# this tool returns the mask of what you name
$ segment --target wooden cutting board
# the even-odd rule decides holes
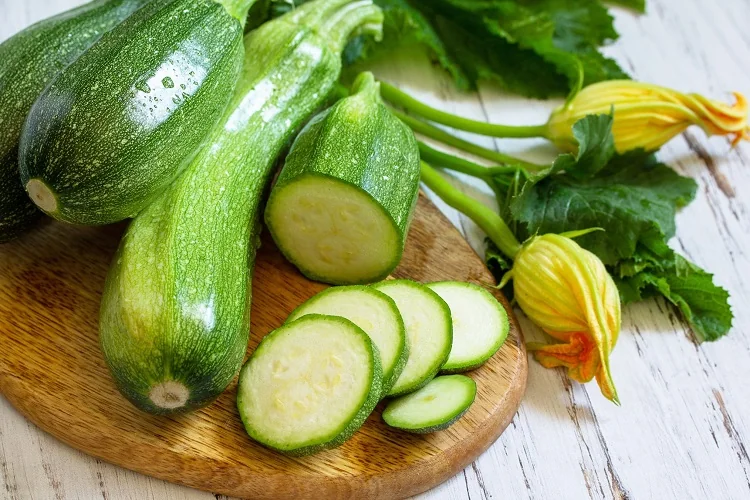
[[[511,330],[505,345],[486,365],[470,373],[478,385],[477,399],[468,413],[448,430],[426,435],[408,434],[387,428],[380,419],[382,403],[358,433],[341,447],[304,458],[290,458],[262,448],[246,436],[235,407],[236,389],[234,385],[208,408],[179,417],[156,417],[139,412],[117,393],[99,350],[97,328],[99,303],[106,272],[125,225],[96,228],[76,227],[50,222],[16,242],[0,246],[0,390],[18,410],[38,426],[75,448],[109,462],[165,480],[227,495],[254,498],[335,499],[400,498],[426,491],[458,473],[496,440],[514,416],[526,385],[527,363],[520,330],[504,296],[496,292],[511,316]],[[492,285],[492,278],[479,258],[449,221],[421,194],[402,264],[393,275],[425,282],[450,279]],[[303,279],[282,257],[267,238],[258,256],[253,289],[251,338],[249,353],[263,336],[279,325],[296,306],[326,286]]]

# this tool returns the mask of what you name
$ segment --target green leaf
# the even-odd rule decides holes
[[[647,0],[607,0],[607,3],[618,5],[623,7],[630,8],[640,13],[644,13],[646,9],[645,6]]]
[[[733,315],[728,302],[729,293],[713,283],[712,275],[669,249],[662,248],[658,254],[641,246],[632,259],[621,263],[614,269],[615,280],[620,291],[623,302],[628,303],[656,295],[662,295],[679,309],[697,337],[701,341],[713,341],[728,333],[732,325]]]
[[[655,246],[674,235],[676,209],[693,199],[697,187],[693,180],[679,175],[652,156],[641,153],[633,153],[615,157],[592,178],[577,178],[567,173],[554,173],[528,183],[520,195],[511,204],[512,217],[525,225],[525,236],[533,234],[555,233],[596,227],[604,230],[585,235],[577,239],[580,244],[597,255],[606,265],[614,265],[620,260],[632,257],[639,243],[649,246]]]
[[[628,77],[614,61],[603,56],[598,50],[601,45],[617,37],[611,17],[599,0],[374,0],[385,12],[384,35],[382,44],[360,38],[351,43],[345,54],[345,61],[358,71],[364,69],[368,62],[381,59],[396,51],[417,46],[427,50],[436,62],[450,73],[459,87],[465,89],[475,88],[479,80],[495,81],[507,90],[527,96],[544,98],[554,95],[564,95],[578,84],[580,66],[583,70],[585,83]]]
[[[455,62],[449,55],[443,42],[430,23],[420,11],[413,7],[405,0],[375,0],[384,12],[384,30],[382,42],[377,42],[370,37],[357,37],[348,45],[344,53],[344,63],[350,67],[348,71],[349,75],[357,74],[364,68],[363,61],[373,62],[396,51],[414,47],[422,47],[451,75],[460,88],[466,89],[471,87],[472,83],[460,65]]]
[[[615,147],[612,133],[613,115],[588,115],[574,124],[572,130],[574,136],[579,145],[577,154],[562,154],[553,162],[552,173],[564,170],[574,178],[579,179],[590,177],[603,169],[615,154]]]

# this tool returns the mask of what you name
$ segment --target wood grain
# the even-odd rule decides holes
[[[468,413],[449,430],[424,436],[406,434],[385,427],[377,409],[360,432],[340,448],[302,459],[286,457],[258,446],[246,436],[236,411],[234,385],[208,408],[180,417],[155,417],[137,411],[116,391],[99,350],[97,327],[99,301],[107,268],[124,226],[85,229],[51,222],[17,242],[0,247],[0,353],[0,390],[18,410],[43,429],[76,448],[107,461],[166,480],[224,494],[253,498],[400,498],[424,491],[456,474],[490,446],[510,422],[519,405],[526,383],[526,357],[515,318],[506,344],[486,365],[470,373],[479,386],[477,399]],[[454,279],[492,286],[493,280],[479,258],[447,220],[425,197],[421,195],[403,259],[393,277],[427,281]],[[326,286],[305,279],[285,261],[267,238],[259,254],[254,280],[250,353],[264,335],[279,326],[296,306]],[[513,316],[504,297],[495,290],[496,294]]]

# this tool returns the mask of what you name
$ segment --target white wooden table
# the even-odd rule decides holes
[[[731,335],[715,343],[696,346],[675,311],[660,299],[625,308],[623,330],[612,358],[612,369],[623,405],[619,409],[604,399],[594,383],[585,387],[569,381],[562,371],[545,370],[530,360],[528,392],[514,421],[498,441],[462,473],[423,496],[442,499],[533,498],[733,499],[750,498],[750,327],[750,215],[750,143],[731,151],[725,138],[705,139],[700,131],[692,129],[661,150],[660,158],[701,184],[696,201],[680,213],[673,247],[715,274],[717,281],[730,290],[736,319]],[[726,99],[730,89],[750,93],[750,0],[649,0],[649,13],[641,17],[616,9],[616,25],[623,37],[606,51],[639,79]],[[174,485],[104,463],[70,448],[33,426],[0,396],[0,497],[50,499],[210,499],[215,495]],[[395,64],[378,72],[428,102],[461,115],[512,124],[543,122],[555,103],[528,101],[505,95],[485,85],[478,94],[462,95],[422,57],[421,64]],[[78,4],[82,0],[0,0],[0,41],[33,22]],[[496,141],[505,152],[521,152],[532,161],[548,158],[552,151],[540,141]],[[483,238],[477,228],[447,207],[439,205],[481,253]],[[520,314],[527,341],[542,339],[539,331]],[[491,202],[489,192],[466,180],[461,187]],[[471,138],[492,147],[493,140]]]

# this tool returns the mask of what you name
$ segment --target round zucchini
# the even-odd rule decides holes
[[[379,87],[371,73],[364,73],[357,78],[350,95],[314,118],[295,140],[267,204],[265,217],[268,228],[281,252],[309,278],[333,284],[359,284],[377,281],[387,276],[400,262],[409,226],[417,198],[420,172],[418,147],[412,131],[390,112],[380,98]]]
[[[341,445],[361,427],[380,399],[382,375],[377,349],[364,331],[348,320],[340,317],[311,314],[286,324],[265,337],[241,371],[238,386],[237,406],[245,428],[250,437],[267,447],[292,455],[306,455]]]
[[[453,327],[453,339],[449,357],[441,369],[443,373],[452,373],[468,371],[480,366],[499,350],[506,338],[509,330],[509,323],[507,312],[492,294],[485,289],[472,283],[453,281],[431,283],[426,285],[440,296],[449,305]]]
[[[402,317],[396,304],[388,295],[370,287],[353,285],[351,286],[333,287],[321,292],[301,305],[292,312],[287,321],[293,321],[308,314],[322,314],[343,317],[353,322],[368,334],[378,348],[383,372],[383,396],[389,392],[402,372],[409,356],[409,349]]]
[[[107,224],[135,216],[161,192],[193,158],[226,108],[238,78],[243,58],[243,25],[215,0],[156,0],[148,3],[106,34],[61,72],[42,93],[31,109],[25,123],[20,142],[20,169],[22,181],[33,201],[46,213],[65,222],[93,225]]]
[[[393,299],[399,310],[403,319],[410,348],[410,353],[406,364],[401,374],[387,395],[396,396],[412,392],[422,387],[435,377],[447,360],[451,350],[453,331],[450,309],[443,299],[435,292],[423,285],[407,280],[390,280],[371,285],[375,288]]]
[[[19,235],[32,226],[40,217],[41,213],[27,195],[20,178],[18,161],[20,136],[26,117],[34,102],[53,78],[64,68],[104,34],[145,4],[149,0],[96,0],[39,22],[27,28],[0,44],[0,100],[3,104],[0,108],[0,243],[8,241]]]
[[[425,386],[417,391],[393,400],[389,403],[382,413],[382,417],[387,425],[409,432],[418,433],[428,433],[446,429],[466,413],[475,399],[477,388],[476,383],[469,377],[462,375],[445,375],[433,379]]]

